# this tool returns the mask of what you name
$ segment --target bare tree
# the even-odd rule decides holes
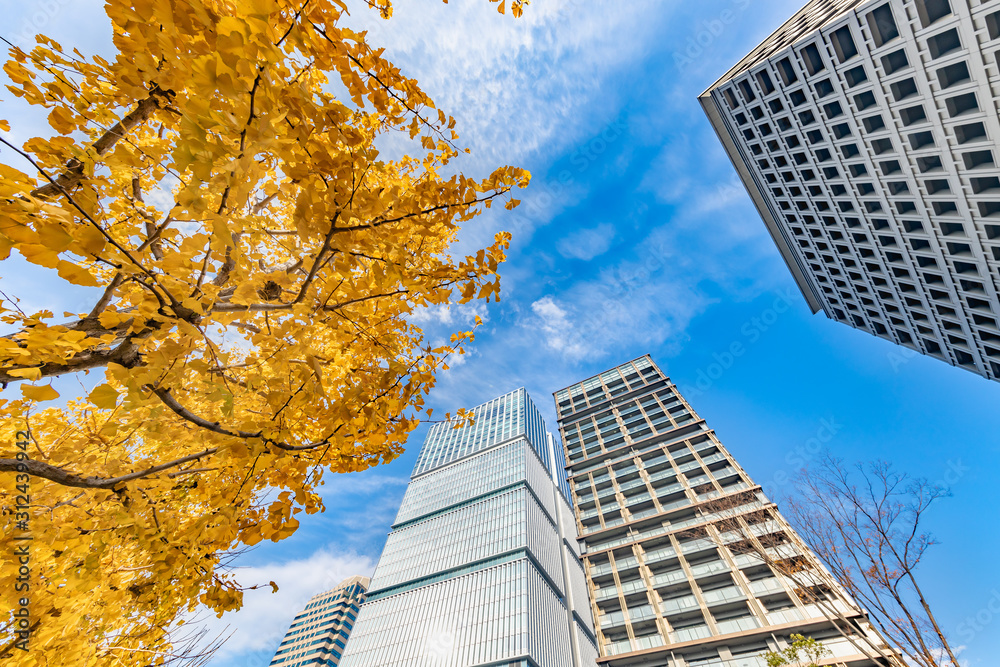
[[[828,456],[817,465],[802,472],[796,483],[796,495],[785,504],[785,512],[805,541],[830,569],[835,579],[869,610],[883,633],[903,651],[909,663],[923,667],[960,666],[956,655],[935,617],[915,574],[927,550],[938,542],[921,526],[930,505],[949,494],[945,488],[894,470],[889,462],[879,461],[848,466],[838,459]]]
[[[704,509],[713,518],[710,527],[698,531],[699,536],[707,537],[736,555],[743,555],[768,566],[775,573],[788,581],[800,601],[817,609],[858,653],[878,664],[887,664],[893,667],[905,667],[899,655],[882,637],[858,624],[857,613],[851,613],[846,604],[847,596],[836,580],[809,554],[808,547],[781,516],[774,505],[761,503],[752,492],[717,498]]]

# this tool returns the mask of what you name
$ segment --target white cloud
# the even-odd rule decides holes
[[[564,237],[558,244],[558,251],[565,257],[589,261],[600,255],[604,254],[611,246],[615,236],[615,227],[608,223],[603,223],[593,228],[579,230]]]
[[[532,303],[531,309],[535,316],[531,323],[541,329],[545,346],[570,358],[579,358],[585,356],[590,348],[580,339],[578,328],[570,318],[569,313],[550,296],[546,296]]]
[[[303,559],[238,569],[237,578],[243,587],[261,584],[263,588],[244,592],[244,605],[239,611],[227,613],[220,619],[212,616],[198,624],[206,630],[206,639],[233,633],[213,659],[213,664],[223,663],[244,654],[274,650],[295,615],[302,610],[310,597],[334,587],[343,580],[354,575],[371,576],[375,564],[370,557],[348,554],[338,554],[322,549]],[[277,594],[266,584],[273,580],[279,587]]]
[[[407,318],[411,323],[423,326],[431,325],[456,326],[464,326],[473,324],[477,316],[484,322],[488,322],[489,314],[485,304],[477,300],[462,304],[441,304],[418,308]]]

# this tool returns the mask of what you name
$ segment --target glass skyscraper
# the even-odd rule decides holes
[[[562,447],[556,448],[538,411],[523,387],[473,409],[475,424],[458,427],[448,423],[434,424],[427,436],[342,661],[342,667],[595,667],[597,650],[573,517],[563,474]]]
[[[787,648],[791,634],[800,633],[820,641],[833,653],[824,665],[863,667],[903,664],[878,635],[862,610],[833,578],[668,378],[647,355],[554,393],[567,457],[588,584],[603,661],[605,666],[646,665],[650,667],[767,667],[761,653]]]
[[[360,606],[364,602],[370,581],[368,577],[354,576],[345,580],[332,590],[312,596],[303,611],[296,616],[270,663],[271,667],[334,667],[338,666]]]

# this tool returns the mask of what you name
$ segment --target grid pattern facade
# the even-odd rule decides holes
[[[361,605],[365,600],[369,584],[369,578],[357,576],[346,579],[334,589],[312,597],[302,612],[296,616],[269,665],[284,667],[335,667],[339,664],[349,636]]]
[[[523,388],[473,409],[476,423],[456,429],[449,423],[430,431],[374,575],[367,603],[363,606],[343,660],[344,667],[493,666],[594,667],[597,647],[578,553],[574,549],[576,536],[569,503],[558,487],[551,442],[536,408]]]
[[[525,389],[521,388],[472,409],[475,423],[470,426],[456,429],[454,423],[445,422],[432,425],[419,455],[413,473],[414,477],[467,456],[518,436],[524,437],[531,443],[547,466],[549,466],[545,426],[542,417],[528,396]]]
[[[589,593],[604,665],[642,664],[657,667],[766,667],[760,653],[785,647],[791,633],[801,633],[822,641],[834,654],[836,665],[875,665],[885,647],[860,610],[826,572],[770,502],[648,355],[554,394],[566,453]],[[799,562],[807,574],[796,582],[784,577],[766,560],[742,548],[747,538],[732,526],[738,525],[754,535],[769,535],[768,555]],[[878,646],[868,657],[837,629],[830,616],[838,614]]]
[[[842,1],[814,0],[703,94],[700,100],[811,307],[836,320],[995,380],[1000,379],[1000,125],[1000,6],[993,0],[894,0]]]

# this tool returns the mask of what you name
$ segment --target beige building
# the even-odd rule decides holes
[[[1000,379],[1000,124],[1000,5],[979,0],[813,0],[705,91],[701,103],[811,309],[833,319],[994,380]]]
[[[365,600],[370,582],[369,577],[353,576],[343,581],[333,589],[312,597],[303,611],[296,616],[269,664],[274,667],[334,667],[339,664],[349,636],[357,617],[360,606]]]
[[[791,634],[800,633],[821,641],[833,654],[821,664],[844,666],[898,665],[862,611],[832,578],[701,418],[647,355],[554,393],[601,657],[598,663],[611,666],[640,665],[651,667],[767,667],[760,653],[786,648]]]

